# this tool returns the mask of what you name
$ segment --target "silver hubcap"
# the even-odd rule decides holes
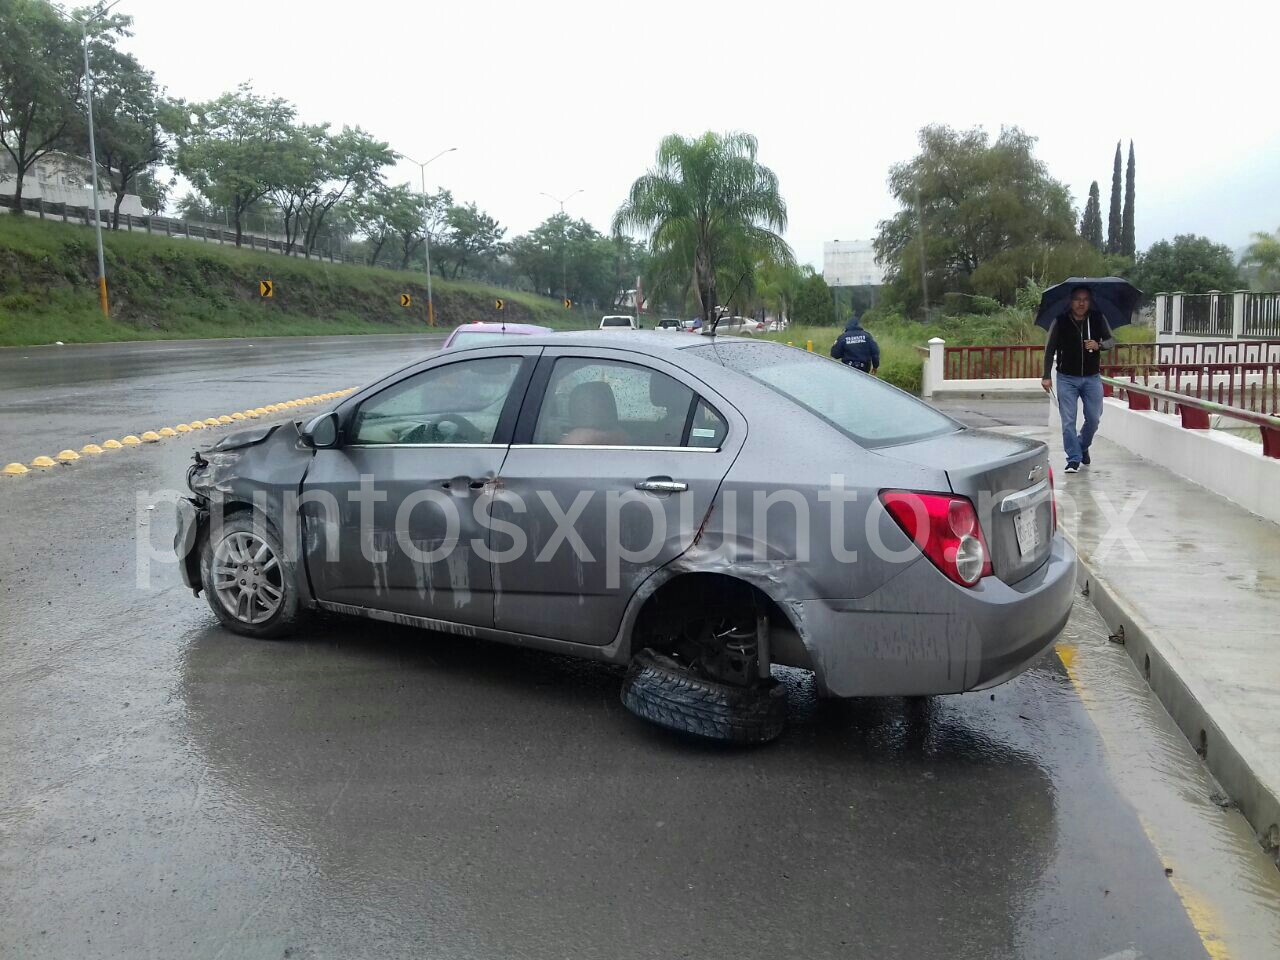
[[[283,599],[283,579],[278,559],[263,539],[250,532],[236,532],[228,535],[219,543],[214,553],[212,568],[215,591],[224,609],[238,620],[247,624],[261,623],[271,618],[279,609]]]

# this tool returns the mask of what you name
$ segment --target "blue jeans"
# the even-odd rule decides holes
[[[1056,386],[1065,455],[1068,462],[1081,461],[1083,451],[1088,450],[1098,427],[1103,407],[1103,386],[1099,376],[1076,376],[1058,372]],[[1077,417],[1077,400],[1083,403],[1084,423],[1078,434],[1076,429]]]

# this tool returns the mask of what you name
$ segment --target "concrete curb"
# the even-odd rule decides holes
[[[1077,578],[1082,588],[1088,587],[1088,597],[1113,633],[1123,634],[1124,647],[1154,693],[1253,828],[1260,843],[1274,859],[1280,856],[1280,784],[1266,782],[1257,771],[1263,767],[1255,746],[1225,712],[1219,698],[1207,690],[1174,649],[1158,637],[1153,629],[1106,578],[1098,575],[1091,566],[1089,558],[1077,549],[1079,560]]]

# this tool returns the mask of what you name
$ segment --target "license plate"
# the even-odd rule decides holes
[[[1014,518],[1015,529],[1020,555],[1025,556],[1033,552],[1041,543],[1035,508],[1019,512]]]

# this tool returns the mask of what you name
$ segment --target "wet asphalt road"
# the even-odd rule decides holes
[[[438,348],[444,335],[236,339],[0,348],[0,464],[16,461],[27,463],[37,455],[56,455],[60,450],[189,422],[363,384]]]
[[[1280,952],[1277,876],[1238,815],[1211,802],[1214,785],[1084,600],[1079,603],[1057,654],[990,695],[819,704],[804,673],[787,672],[793,722],[778,743],[753,751],[719,749],[669,735],[635,720],[618,703],[620,672],[606,666],[372,623],[316,619],[298,641],[257,642],[226,633],[165,562],[174,518],[160,491],[177,487],[193,443],[180,438],[0,483],[0,957],[1023,957],[1270,957]],[[190,380],[173,367],[108,382],[107,389],[147,399],[158,422],[179,421],[193,379],[217,401],[220,379],[246,376],[279,399],[358,383],[389,359],[385,344],[318,344],[276,367],[249,370],[241,357],[222,370],[198,349]],[[23,389],[5,380],[0,450],[8,450]],[[958,415],[1018,423],[1031,413],[984,409]],[[61,391],[36,379],[30,389],[52,404]]]

